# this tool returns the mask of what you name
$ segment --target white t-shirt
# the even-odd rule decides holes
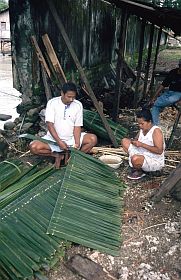
[[[59,137],[62,141],[68,142],[72,139],[73,135],[73,131],[75,126],[83,126],[83,108],[81,102],[74,100],[70,105],[66,105],[62,102],[61,97],[56,97],[48,101],[46,108],[45,117],[45,121],[54,123],[54,126],[57,133]],[[47,133],[48,139],[55,141],[49,131]]]

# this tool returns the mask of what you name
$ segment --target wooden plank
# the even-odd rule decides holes
[[[67,80],[63,70],[58,59],[53,47],[49,38],[48,34],[44,34],[42,37],[42,39],[46,49],[48,55],[57,75],[57,77],[61,85],[68,81]]]
[[[95,107],[97,110],[105,127],[112,142],[115,147],[118,147],[118,144],[112,130],[111,129],[100,107],[96,97],[89,83],[82,67],[74,50],[71,44],[70,40],[60,19],[56,9],[55,8],[54,4],[51,0],[47,0],[48,5],[51,11],[57,25],[68,48],[77,68],[79,71],[81,78],[85,85],[87,92],[88,90],[89,95],[93,102]]]
[[[41,51],[36,40],[35,36],[31,36],[31,40],[32,44],[33,45],[36,52],[38,58],[41,64],[45,69],[48,76],[50,79],[51,74],[47,64]]]
[[[158,191],[152,198],[153,201],[155,202],[159,202],[162,198],[164,196],[169,193],[170,190],[176,185],[179,180],[181,180],[181,163],[175,168],[177,169],[173,170],[167,178],[161,185]]]
[[[47,101],[51,99],[52,98],[52,94],[50,88],[50,87],[47,80],[47,75],[45,71],[43,66],[41,65],[42,76],[45,89],[45,93],[47,100]]]

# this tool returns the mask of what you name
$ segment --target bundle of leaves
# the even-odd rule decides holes
[[[109,136],[98,113],[93,111],[87,110],[84,109],[83,118],[84,127],[88,130],[91,131],[101,138],[103,139],[110,140]],[[128,131],[128,130],[118,123],[115,122],[110,119],[107,118],[108,123],[113,132],[118,143],[120,143],[120,140],[125,137]]]

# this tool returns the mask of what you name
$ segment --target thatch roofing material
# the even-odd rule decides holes
[[[39,270],[43,265],[50,266],[53,257],[57,251],[61,249],[62,238],[82,244],[114,255],[118,255],[120,242],[121,210],[120,192],[123,188],[123,185],[115,175],[112,169],[90,156],[75,150],[72,154],[67,167],[57,170],[50,170],[49,176],[45,175],[45,181],[42,177],[41,183],[38,178],[31,184],[31,188],[25,186],[29,191],[17,195],[13,201],[1,210],[0,255],[1,264],[0,267],[0,278],[18,280],[16,279],[32,278],[34,272]],[[47,228],[50,234],[47,234]]]
[[[82,154],[81,151],[71,155],[71,159],[66,169],[65,175],[60,190],[59,194],[50,223],[48,230],[49,233],[71,241],[115,255],[119,254],[121,219],[120,221],[121,203],[119,195],[120,189],[123,189],[123,186],[118,178],[114,174],[111,168],[88,155]]]

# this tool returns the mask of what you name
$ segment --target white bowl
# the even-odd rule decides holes
[[[116,155],[103,155],[99,157],[99,161],[100,160],[109,166],[115,169],[118,169],[120,166],[122,162],[122,160],[120,156]]]

